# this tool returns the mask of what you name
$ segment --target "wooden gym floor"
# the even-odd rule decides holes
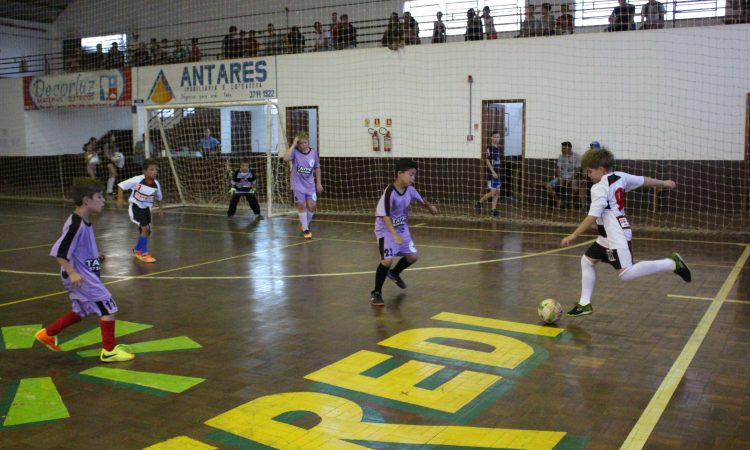
[[[749,239],[664,233],[635,232],[635,259],[654,259],[678,250],[694,270],[690,285],[671,273],[624,283],[610,267],[598,266],[593,316],[561,319],[555,326],[540,326],[535,307],[543,298],[557,298],[567,310],[577,301],[580,287],[580,256],[592,235],[578,241],[575,248],[559,249],[558,242],[571,228],[518,227],[499,222],[412,218],[412,233],[422,259],[403,274],[408,287],[403,292],[388,280],[384,289],[385,309],[368,305],[378,258],[371,218],[318,215],[313,222],[311,242],[301,238],[294,215],[255,222],[243,203],[235,219],[228,220],[222,210],[170,209],[156,225],[149,248],[159,261],[151,266],[134,261],[130,253],[136,233],[124,210],[109,208],[94,220],[100,250],[108,256],[102,274],[118,305],[118,342],[129,344],[138,355],[133,362],[105,365],[96,358],[100,342],[97,320],[88,318],[61,333],[64,352],[54,354],[33,341],[33,333],[70,308],[53,259],[47,254],[72,206],[3,202],[0,243],[0,449],[167,448],[561,448],[750,449],[750,243]]]

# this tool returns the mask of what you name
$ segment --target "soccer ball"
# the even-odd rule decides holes
[[[538,314],[541,320],[546,323],[553,323],[559,319],[562,315],[563,310],[561,305],[556,300],[552,299],[544,299],[538,306]]]

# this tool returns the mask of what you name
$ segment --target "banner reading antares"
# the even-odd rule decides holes
[[[194,63],[138,68],[136,77],[138,90],[135,99],[147,105],[192,105],[228,102],[265,100],[277,97],[275,64],[273,59],[256,58],[250,59],[211,61],[203,61]]]
[[[69,107],[129,106],[131,102],[131,92],[130,67],[120,70],[108,70],[45,76],[32,76],[24,77],[23,87],[24,93],[24,108],[28,110]]]

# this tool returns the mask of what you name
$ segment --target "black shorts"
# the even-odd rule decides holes
[[[151,212],[150,208],[142,208],[133,203],[130,203],[129,208],[129,215],[132,222],[136,224],[140,227],[148,227],[151,222]]]
[[[601,261],[611,265],[616,269],[626,268],[632,266],[632,254],[630,241],[628,244],[627,254],[622,254],[625,249],[620,249],[620,253],[618,255],[618,249],[609,249],[602,246],[596,242],[595,242],[586,250],[585,255],[591,259]]]

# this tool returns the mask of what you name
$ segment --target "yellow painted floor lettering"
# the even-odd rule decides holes
[[[379,345],[422,354],[496,367],[513,369],[535,353],[531,346],[517,339],[502,335],[478,331],[444,328],[421,328],[406,330],[380,342]],[[427,342],[431,339],[451,339],[476,342],[494,347],[494,351],[488,352],[461,348],[443,343]]]
[[[186,436],[177,436],[179,437],[172,438],[166,441],[161,442],[148,447],[144,450],[215,450],[218,448],[203,443]]]
[[[443,369],[444,366],[410,360],[377,378],[362,375],[363,372],[393,357],[389,355],[363,350],[306,376],[307,379],[375,396],[450,413],[457,412],[501,379],[502,377],[465,370],[433,390],[420,388],[415,385]]]
[[[563,439],[565,432],[484,428],[461,426],[404,425],[363,422],[363,411],[355,402],[324,393],[294,392],[261,397],[208,420],[206,424],[247,439],[275,448],[294,449],[307,448],[336,449],[357,449],[368,448],[348,441],[366,441],[396,444],[461,446],[475,448],[552,449]],[[274,420],[279,414],[303,411],[315,414],[322,420],[316,426],[306,429]]]
[[[451,322],[461,324],[514,332],[536,335],[546,337],[556,337],[565,331],[564,329],[545,326],[533,325],[503,320],[486,318],[461,314],[442,312],[432,317],[432,319]]]

